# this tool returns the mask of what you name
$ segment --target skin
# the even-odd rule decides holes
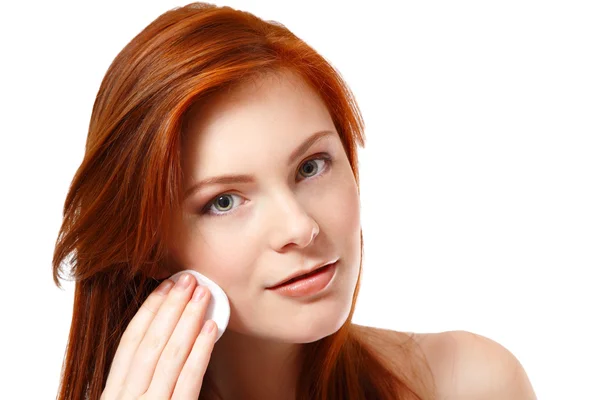
[[[114,358],[102,399],[198,398],[207,367],[225,399],[292,400],[299,367],[297,356],[303,343],[316,341],[337,331],[348,317],[359,271],[360,255],[360,207],[358,189],[341,141],[323,102],[299,77],[287,72],[246,84],[191,109],[184,123],[183,161],[186,189],[208,177],[238,173],[251,174],[256,182],[205,186],[186,198],[183,215],[176,217],[170,250],[175,268],[196,270],[218,283],[229,297],[231,312],[228,328],[216,344],[216,331],[199,333],[211,293],[192,301],[201,288],[193,278],[184,286],[184,273],[172,289],[167,280],[147,299],[125,331]],[[532,400],[536,397],[523,367],[507,349],[485,337],[462,331],[421,334],[407,333],[356,325],[371,347],[393,369],[409,361],[400,346],[410,338],[414,339],[429,365],[436,386],[435,398],[450,400]],[[339,259],[336,275],[327,290],[310,299],[284,297],[266,289],[298,271]],[[300,144],[314,133],[329,129],[333,134],[324,136],[289,163],[288,158]],[[324,152],[331,158],[331,164],[322,160]]]
[[[406,357],[417,357],[420,352],[426,360],[435,384],[435,399],[452,400],[535,400],[538,399],[523,367],[516,357],[507,349],[498,343],[486,337],[465,331],[450,331],[435,333],[422,333],[402,332],[372,327],[356,326],[368,339],[368,343],[393,370],[400,364],[410,362]],[[416,343],[418,350],[409,356],[402,352],[400,346],[411,339]],[[428,374],[429,370],[421,373]]]
[[[207,276],[223,288],[230,300],[231,316],[227,330],[215,346],[211,356],[210,372],[227,398],[285,399],[294,397],[292,389],[298,373],[297,355],[302,344],[316,341],[337,331],[348,317],[359,271],[360,255],[360,209],[358,189],[341,141],[326,107],[318,95],[296,75],[286,72],[247,84],[191,109],[184,123],[183,163],[186,189],[202,179],[228,174],[250,174],[256,179],[254,183],[223,184],[204,186],[185,200],[185,212],[175,227],[176,239],[169,246],[180,269],[194,269]],[[337,271],[331,286],[318,298],[291,298],[282,296],[266,289],[298,271],[338,259]],[[315,133],[324,130],[332,131],[288,164],[288,158],[301,143]],[[331,164],[322,159],[324,152],[331,157]],[[208,203],[209,213],[203,211]]]

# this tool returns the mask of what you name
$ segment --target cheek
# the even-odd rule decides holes
[[[340,256],[344,259],[347,267],[345,276],[347,280],[348,290],[354,290],[360,267],[361,250],[360,241],[361,222],[360,219],[360,198],[356,184],[350,168],[348,166],[348,171],[344,178],[339,180],[340,185],[336,191],[336,201],[329,206],[330,213],[326,216],[327,226],[324,228],[329,230],[336,243],[335,244]]]
[[[203,274],[215,282],[225,290],[235,285],[240,281],[247,282],[248,278],[247,274],[249,270],[247,266],[252,256],[249,252],[250,243],[233,239],[231,235],[222,238],[220,234],[214,233],[210,236],[197,232],[194,236],[190,236],[184,243],[181,243],[179,260],[182,268],[187,269],[193,269]]]
[[[336,230],[340,237],[350,237],[349,233],[357,233],[360,229],[360,201],[356,185],[353,177],[346,174],[344,178],[338,181],[339,185],[333,193],[328,198],[329,203],[327,208],[328,212],[326,218],[329,221],[330,227]]]

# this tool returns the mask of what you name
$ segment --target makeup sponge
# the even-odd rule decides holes
[[[211,292],[211,297],[205,316],[205,321],[211,319],[216,323],[218,330],[217,338],[216,341],[218,341],[227,327],[230,316],[230,307],[229,300],[223,289],[210,279],[195,270],[184,270],[174,274],[168,278],[176,282],[179,276],[184,273],[189,273],[195,277],[199,285],[206,287]]]

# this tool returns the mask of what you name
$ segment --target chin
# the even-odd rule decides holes
[[[299,316],[295,317],[291,316],[281,328],[281,337],[287,337],[287,342],[294,343],[311,343],[333,334],[339,330],[347,320],[351,306],[351,299],[347,303],[342,305],[336,304],[328,310],[324,308],[318,311],[315,310],[310,316],[306,317]]]
[[[340,319],[340,322],[334,325],[330,324],[324,327],[307,328],[305,334],[301,335],[301,337],[296,338],[295,343],[311,343],[317,341],[333,334],[337,332],[343,325],[345,321],[345,317],[344,319]]]
[[[261,318],[261,322],[248,320],[241,324],[234,322],[228,327],[227,331],[233,331],[239,334],[261,338],[271,341],[283,343],[311,343],[333,334],[339,330],[347,320],[351,306],[351,298],[342,302],[338,299],[331,298],[323,301],[317,308],[306,308],[305,312],[299,311],[295,314],[288,311],[284,314],[276,317],[266,318]]]

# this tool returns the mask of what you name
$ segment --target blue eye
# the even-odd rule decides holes
[[[230,211],[235,203],[234,198],[240,198],[240,196],[229,193],[223,193],[210,200],[201,210],[201,215],[218,216],[222,216],[235,213]],[[299,172],[310,176],[304,176],[304,180],[315,179],[321,176],[330,169],[332,161],[331,156],[326,153],[318,154],[319,157],[312,158],[303,163],[299,169]]]

